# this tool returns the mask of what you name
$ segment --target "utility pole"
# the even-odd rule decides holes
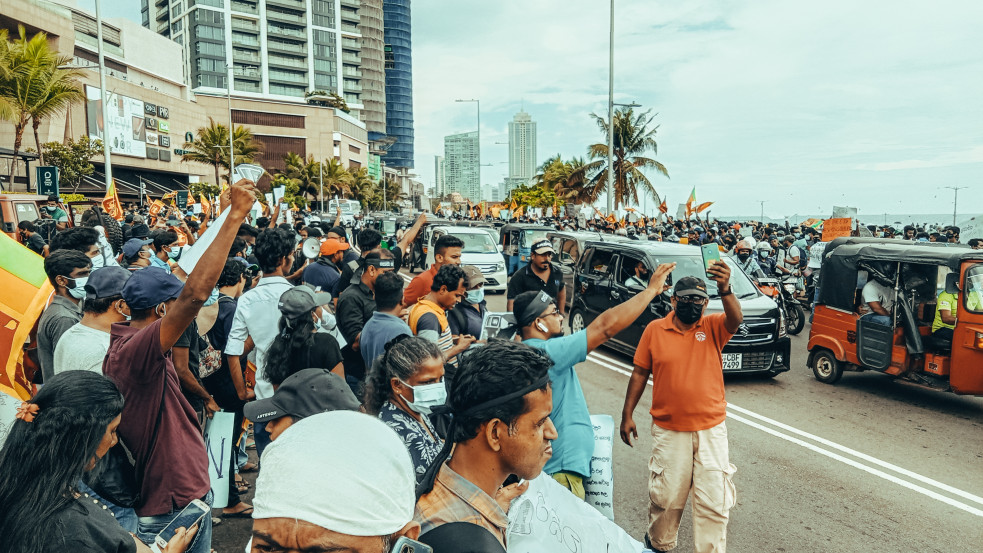
[[[97,30],[97,43],[98,65],[100,76],[100,91],[103,114],[103,134],[104,174],[107,192],[109,191],[113,181],[112,175],[111,152],[110,142],[106,127],[106,118],[109,111],[106,80],[105,73],[105,63],[103,51],[103,31],[100,10],[100,0],[95,0],[95,10]]]
[[[323,195],[323,162],[319,162],[319,211],[324,212]]]
[[[230,122],[229,132],[230,134],[230,142],[229,144],[230,150],[229,171],[230,169],[229,180],[229,184],[231,187],[234,183],[234,136],[234,123],[232,114],[231,93],[233,82],[233,65],[231,62],[228,66],[228,79],[227,88],[228,106]],[[220,184],[216,183],[217,187]]]
[[[613,199],[612,194],[614,179],[613,155],[614,143],[613,117],[614,111],[614,5],[614,0],[610,0],[609,63],[609,87],[608,110],[608,152],[607,161],[608,165],[607,186],[607,212],[610,216],[613,212]]]
[[[760,218],[759,220],[761,224],[764,224],[763,218],[764,216],[764,205],[767,201],[761,200],[759,202],[761,206],[761,212]]]
[[[954,191],[953,224],[954,227],[957,223],[956,221],[957,217],[958,193],[958,191],[962,189],[967,188],[966,186],[947,186],[943,188],[947,188]]]

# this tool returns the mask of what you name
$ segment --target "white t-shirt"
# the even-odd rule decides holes
[[[828,242],[818,241],[812,245],[809,250],[809,255],[808,268],[813,269],[820,269],[822,264],[822,257]]]
[[[881,284],[875,280],[870,280],[864,286],[862,292],[862,297],[869,311],[868,305],[872,302],[879,302],[884,309],[890,312],[893,308],[894,302],[894,292],[893,288],[889,288]]]
[[[784,261],[787,259],[800,257],[801,253],[798,247],[792,245],[787,249],[780,250],[779,264],[788,270],[790,274],[797,275],[799,268],[798,263],[791,263]]]
[[[108,351],[110,343],[110,334],[78,323],[71,327],[63,334],[54,351],[53,362],[55,374],[72,370],[86,370],[102,374],[103,361]]]

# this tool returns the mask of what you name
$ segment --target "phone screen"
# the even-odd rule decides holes
[[[200,521],[210,510],[207,504],[200,500],[194,500],[173,519],[155,538],[155,543],[159,548],[163,549],[175,534],[178,528],[182,528],[189,529]]]
[[[433,549],[424,543],[401,536],[396,542],[391,550],[391,553],[433,553]]]
[[[708,270],[711,266],[713,261],[721,261],[718,245],[715,242],[710,244],[701,245],[702,254],[704,262],[705,270]],[[708,278],[711,276],[707,273]]]

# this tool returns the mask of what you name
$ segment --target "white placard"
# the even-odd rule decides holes
[[[613,500],[613,455],[614,421],[610,415],[591,415],[591,422],[593,426],[595,447],[591,463],[591,473],[589,478],[584,481],[584,485],[587,503],[594,507],[609,520],[614,521]]]
[[[227,209],[220,214],[208,227],[204,233],[200,236],[192,246],[184,248],[178,264],[185,273],[189,276],[209,246],[214,240],[225,221],[228,217],[230,210]]]
[[[271,209],[275,206],[274,199],[274,195],[271,193],[265,193],[264,195],[266,199],[266,203],[271,207]]]
[[[283,198],[285,194],[285,186],[281,186],[272,189],[274,200],[279,203]]]
[[[578,498],[548,475],[542,473],[536,478],[529,481],[529,488],[524,494],[513,501],[508,513],[509,521],[507,535],[507,553],[638,553],[644,550],[642,543],[635,540],[625,531],[588,504]]]
[[[16,418],[16,412],[17,408],[23,401],[0,391],[0,448],[2,448],[8,434]]]
[[[219,411],[213,414],[212,418],[206,422],[204,437],[208,458],[208,469],[213,495],[212,508],[220,508],[228,506],[228,479],[234,477],[234,474],[229,474],[230,464],[230,457],[232,450],[233,431],[235,415],[230,412]]]

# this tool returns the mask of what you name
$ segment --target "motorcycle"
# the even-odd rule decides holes
[[[787,332],[791,335],[797,335],[803,330],[806,319],[805,312],[801,302],[795,297],[796,285],[796,277],[787,277],[783,278],[758,278],[759,289],[775,301],[785,318]]]

